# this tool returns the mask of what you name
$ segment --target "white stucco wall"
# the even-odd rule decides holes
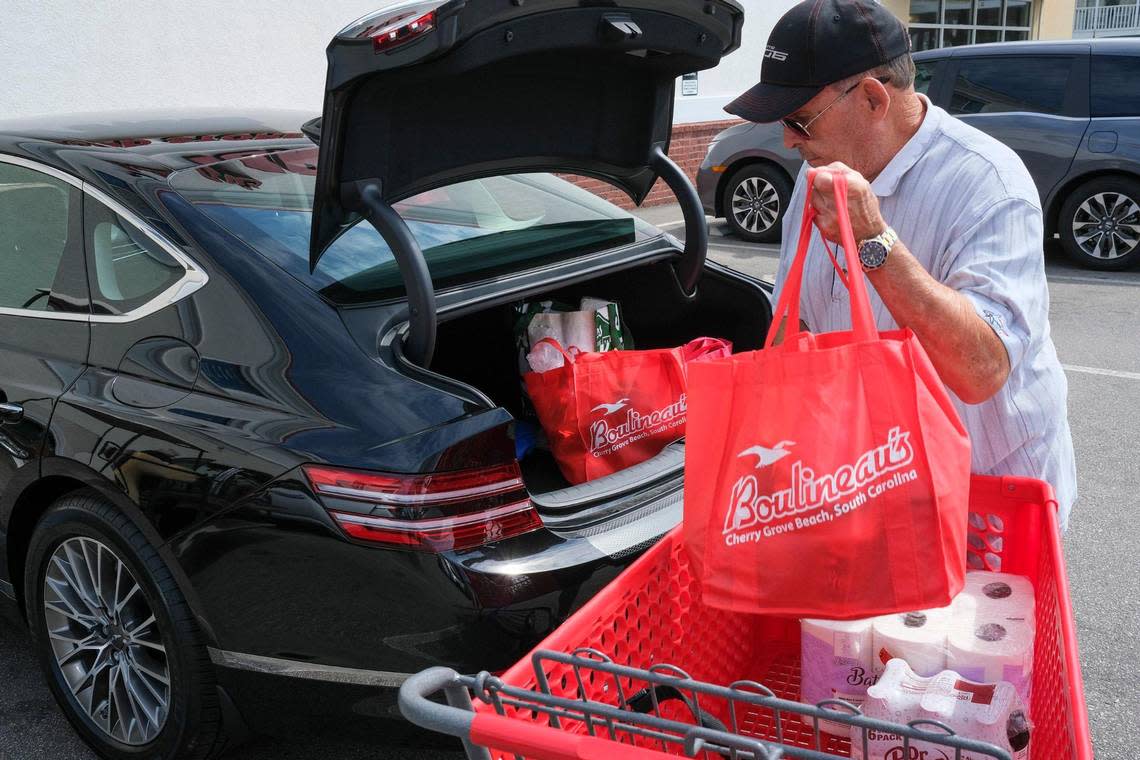
[[[683,96],[678,81],[674,122],[681,123],[718,120],[732,118],[722,110],[725,105],[759,80],[762,59],[768,36],[776,21],[799,0],[739,0],[745,11],[745,21],[740,48],[722,60],[716,69],[700,72],[698,76],[699,94],[695,96]]]
[[[0,73],[0,118],[68,112],[175,106],[241,108],[280,107],[319,111],[326,67],[323,50],[332,36],[349,22],[389,3],[385,0],[192,0],[105,0],[89,4],[66,0],[0,0]],[[679,83],[675,121],[688,122],[728,118],[720,108],[758,79],[763,49],[772,24],[795,0],[742,0],[747,12],[742,47],[715,69],[699,73],[699,96],[681,96]]]

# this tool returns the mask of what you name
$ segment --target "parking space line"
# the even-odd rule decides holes
[[[1080,284],[1090,284],[1116,286],[1140,286],[1140,280],[1136,280],[1107,277],[1103,278],[1091,276],[1072,275],[1064,274],[1049,274],[1047,271],[1047,278],[1049,282],[1069,283]]]
[[[1062,364],[1063,369],[1069,372],[1073,372],[1114,377],[1136,380],[1140,380],[1140,372],[1131,372],[1076,365]]]

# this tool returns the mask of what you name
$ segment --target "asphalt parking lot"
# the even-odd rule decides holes
[[[1131,670],[1140,659],[1140,568],[1135,557],[1140,531],[1137,527],[1137,489],[1140,484],[1140,312],[1140,272],[1094,273],[1070,265],[1054,244],[1047,249],[1053,335],[1070,384],[1069,409],[1078,461],[1080,497],[1065,542],[1096,754],[1100,760],[1135,758],[1140,744],[1140,696]],[[0,760],[32,760],[40,758],[95,759],[77,739],[55,706],[32,660],[27,636],[8,619],[0,615]],[[286,740],[258,739],[231,754],[235,760],[259,760],[303,758],[385,758],[391,760],[443,760],[463,757],[460,751],[395,722],[367,737],[346,738],[342,731]],[[723,236],[723,225],[713,224],[709,256],[725,265],[769,279],[775,274],[777,256],[775,247],[751,245]],[[644,210],[641,215],[680,236],[680,212],[673,206]]]

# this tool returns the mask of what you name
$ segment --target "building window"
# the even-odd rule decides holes
[[[1031,37],[1033,0],[910,0],[910,19],[909,27],[913,49],[917,51],[935,48],[992,42],[1026,40]]]

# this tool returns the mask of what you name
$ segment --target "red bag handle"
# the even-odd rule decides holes
[[[764,348],[772,347],[779,328],[785,317],[790,330],[797,330],[800,321],[799,310],[804,267],[816,214],[811,202],[815,178],[821,170],[812,168],[808,173],[808,185],[797,251],[775,310],[774,316]],[[850,292],[853,331],[859,341],[872,341],[878,337],[867,291],[865,276],[860,266],[850,267],[846,278],[829,248],[828,252],[834,266]],[[845,175],[832,174],[833,186],[837,207],[841,244],[848,259],[857,248],[847,206],[847,183]]]

